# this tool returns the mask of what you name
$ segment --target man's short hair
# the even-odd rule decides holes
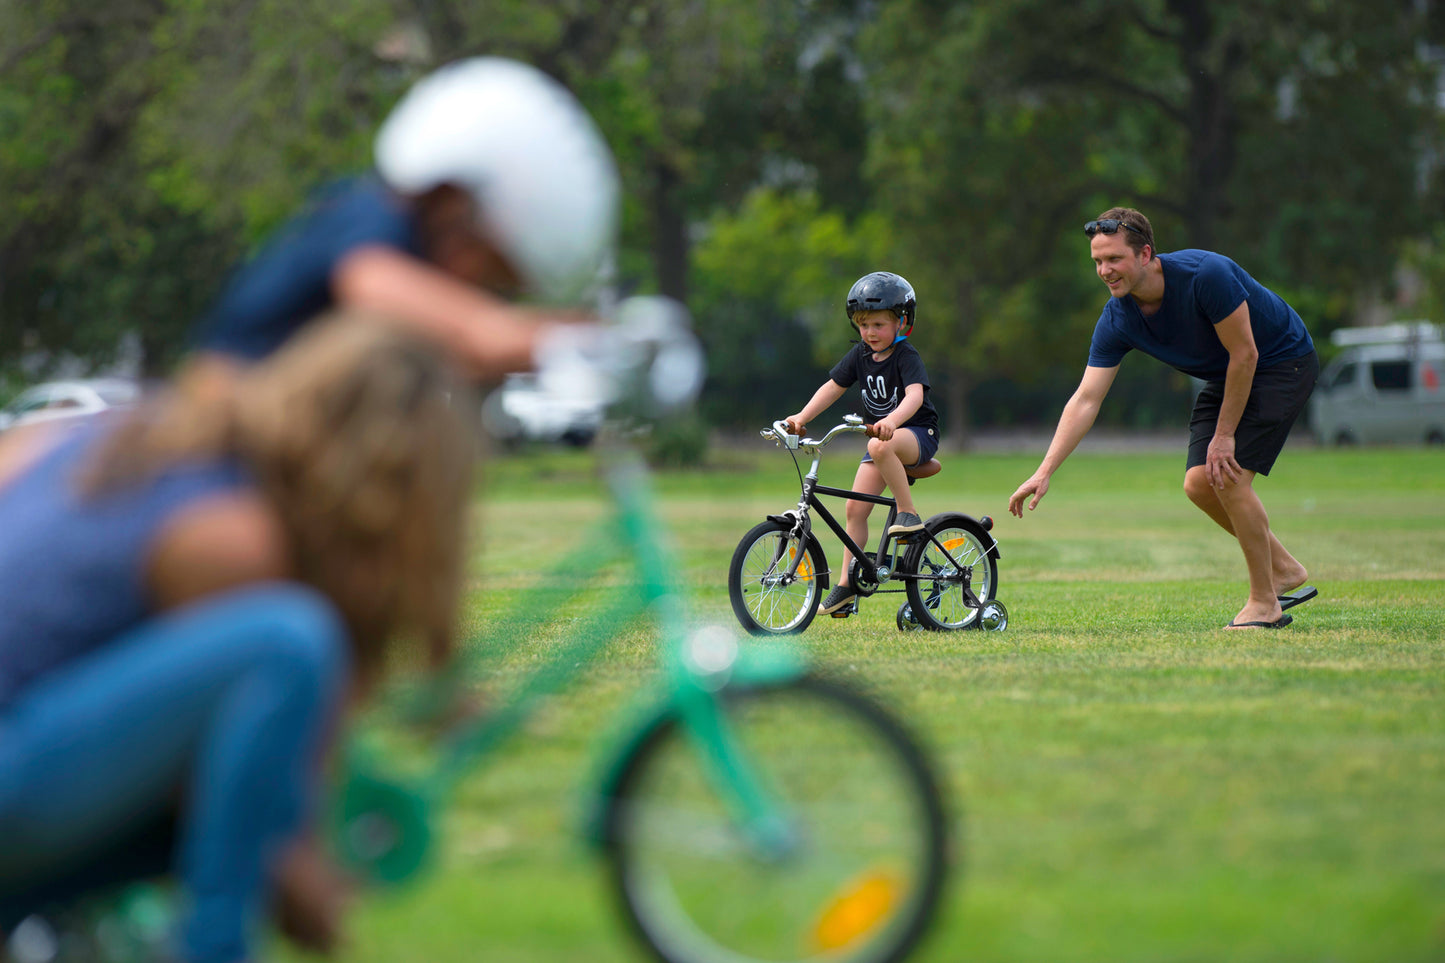
[[[1147,217],[1138,210],[1124,207],[1112,207],[1099,215],[1097,219],[1118,219],[1136,230],[1123,230],[1127,244],[1138,254],[1147,243],[1152,253],[1157,253],[1152,226]]]

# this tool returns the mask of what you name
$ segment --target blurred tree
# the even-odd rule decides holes
[[[1154,219],[1162,249],[1208,246],[1235,257],[1264,282],[1282,288],[1306,310],[1339,305],[1388,274],[1405,240],[1423,230],[1417,164],[1439,146],[1431,75],[1416,52],[1419,7],[1380,8],[1360,0],[1301,4],[1146,0],[1124,5],[1102,0],[983,0],[964,6],[928,0],[904,0],[882,7],[866,45],[879,55],[866,83],[872,137],[869,168],[883,207],[904,217],[903,256],[947,308],[946,321],[918,334],[921,348],[938,336],[949,365],[948,432],[961,421],[970,380],[988,372],[1026,380],[1065,351],[1080,359],[1100,301],[1075,225],[1114,202],[1140,206]]]
[[[578,50],[559,50],[544,59],[583,96],[611,138],[619,157],[632,210],[625,239],[634,261],[624,264],[624,275],[651,277],[661,292],[688,300],[694,226],[706,222],[716,209],[734,207],[759,183],[818,190],[829,200],[858,212],[866,201],[859,171],[864,132],[856,78],[850,75],[848,41],[861,16],[849,4],[831,0],[758,4],[741,0],[650,0],[623,8],[627,15],[608,19],[609,40],[602,42],[592,30],[568,29],[563,34],[592,37]],[[643,270],[635,259],[641,250],[650,253],[650,270]]]
[[[265,0],[117,0],[100,8],[69,0],[0,11],[0,179],[14,214],[0,230],[0,354],[27,345],[94,353],[121,329],[140,326],[157,366],[180,351],[186,326],[220,281],[218,268],[278,223],[321,179],[366,165],[372,133],[389,106],[412,81],[444,60],[480,53],[510,54],[535,63],[574,86],[615,145],[627,189],[623,282],[686,296],[693,227],[761,181],[793,178],[862,208],[856,85],[845,75],[845,42],[818,43],[823,28],[851,9],[837,0],[759,6],[735,0],[655,0],[627,5],[581,0],[477,4],[356,0],[343,4]]]
[[[363,41],[380,36],[378,10],[353,3],[337,14],[328,4],[312,3],[297,18],[295,4],[118,1],[98,6],[59,0],[44,5],[5,5],[0,38],[0,182],[14,214],[0,227],[0,355],[41,348],[104,361],[124,330],[139,333],[149,369],[160,369],[183,349],[188,328],[243,247],[290,209],[323,171],[365,163],[365,146],[378,111],[369,108],[388,92],[384,74],[347,71],[347,63],[382,64]]]
[[[1438,3],[1375,7],[1362,0],[1283,2],[976,0],[966,6],[934,0],[787,0],[771,5],[729,0],[537,0],[533,3],[279,0],[53,0],[0,6],[0,185],[9,215],[0,227],[0,369],[30,346],[104,357],[122,328],[141,332],[150,365],[163,368],[231,262],[323,179],[367,164],[374,126],[409,83],[445,59],[490,52],[532,60],[576,89],[614,145],[626,185],[622,283],[689,296],[706,332],[738,331],[715,347],[772,344],[786,358],[831,356],[847,329],[809,320],[855,276],[878,266],[903,272],[920,291],[919,342],[943,397],[946,430],[956,438],[969,421],[964,402],[983,384],[980,409],[997,412],[1004,396],[1035,406],[1035,388],[1058,379],[1071,388],[1100,297],[1075,225],[1111,202],[1137,203],[1152,215],[1164,247],[1215,245],[1291,298],[1317,330],[1345,319],[1359,299],[1385,289],[1402,247],[1426,235],[1441,208]],[[1183,392],[1174,382],[1148,383],[1140,392]],[[716,379],[746,364],[714,365]]]
[[[840,211],[825,209],[816,193],[760,188],[748,196],[736,214],[716,213],[696,248],[694,310],[701,321],[700,334],[708,352],[709,376],[703,411],[714,423],[760,427],[801,408],[846,349],[853,334],[843,309],[848,289],[857,277],[874,269],[891,243],[888,220],[871,214],[850,223]]]

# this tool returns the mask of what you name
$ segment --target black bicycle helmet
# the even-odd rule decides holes
[[[892,272],[872,272],[857,280],[849,291],[846,307],[847,316],[851,323],[856,313],[877,310],[891,310],[902,323],[899,334],[906,335],[911,332],[916,316],[916,301],[914,288],[902,277]]]

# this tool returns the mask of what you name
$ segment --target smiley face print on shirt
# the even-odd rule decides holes
[[[896,384],[890,391],[884,373],[868,374],[862,393],[865,406],[871,416],[880,418],[886,416],[897,408],[900,400]]]

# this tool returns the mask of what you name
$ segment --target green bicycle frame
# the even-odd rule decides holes
[[[336,848],[348,863],[378,882],[402,882],[423,867],[432,844],[432,814],[464,775],[472,771],[528,719],[541,697],[557,692],[625,628],[646,616],[655,624],[662,661],[661,687],[636,727],[607,758],[597,776],[592,806],[584,819],[584,834],[599,846],[606,841],[600,813],[615,791],[627,760],[654,728],[675,716],[689,737],[708,779],[750,844],[769,854],[781,854],[793,843],[789,820],[727,725],[723,695],[728,689],[780,683],[804,675],[807,666],[800,654],[779,645],[740,647],[729,629],[691,627],[664,534],[655,520],[649,472],[634,450],[602,440],[600,464],[617,512],[594,530],[580,551],[573,550],[549,573],[546,583],[572,587],[573,592],[526,592],[491,629],[472,639],[459,666],[415,699],[444,703],[488,661],[505,657],[535,630],[553,621],[568,602],[612,562],[631,559],[634,581],[612,592],[600,611],[588,617],[495,711],[456,726],[442,736],[436,763],[427,771],[406,781],[386,776],[385,752],[362,737],[349,743],[343,757],[346,778],[336,798],[334,817]]]

